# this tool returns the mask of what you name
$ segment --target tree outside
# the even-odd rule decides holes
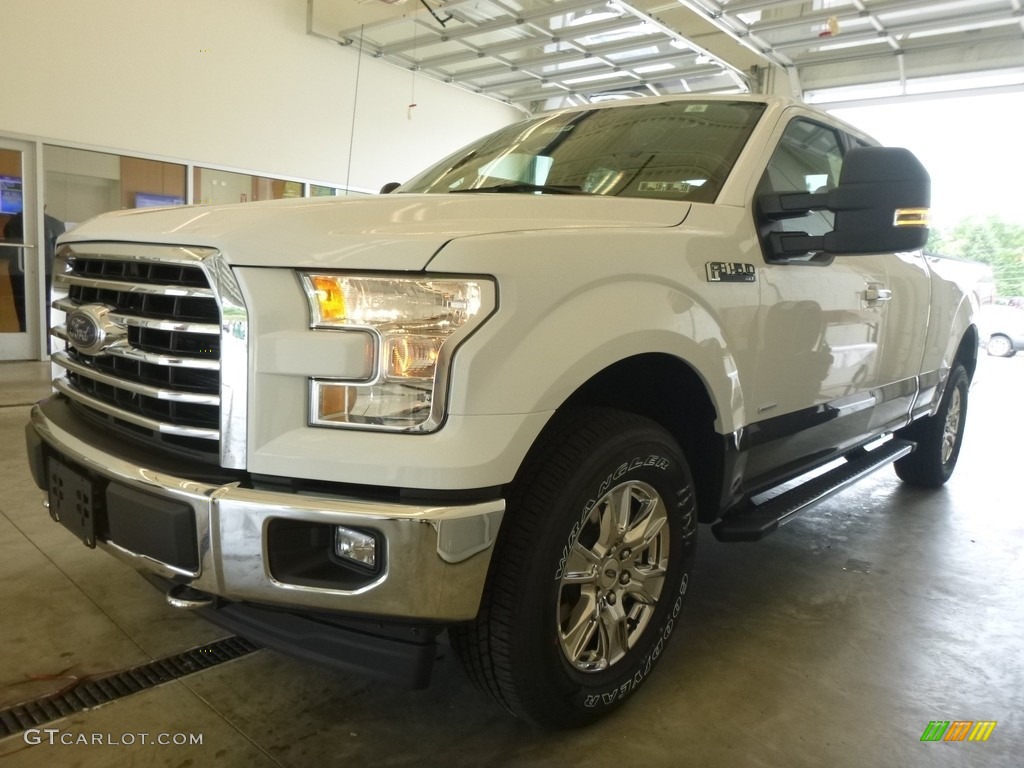
[[[927,249],[930,253],[982,263],[991,267],[995,280],[997,297],[1008,300],[1015,298],[1024,299],[1024,225],[1007,222],[999,217],[989,217],[984,219],[970,218],[963,220],[949,230],[932,230]]]

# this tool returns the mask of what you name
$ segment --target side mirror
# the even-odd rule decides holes
[[[389,194],[401,186],[401,182],[389,182],[384,184],[378,193],[382,195]]]
[[[783,219],[804,215],[813,210],[828,210],[835,213],[834,230],[822,236],[812,236],[799,232],[772,232],[767,237],[771,253],[777,257],[795,256],[818,250],[835,255],[848,255],[916,250],[924,247],[928,238],[928,214],[930,203],[930,177],[921,163],[908,149],[884,147],[862,147],[851,149],[845,156],[838,185],[835,189],[821,193],[771,193],[760,196],[758,200],[762,214],[771,219]]]

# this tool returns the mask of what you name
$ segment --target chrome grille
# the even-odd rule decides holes
[[[59,341],[51,360],[64,371],[54,382],[55,388],[95,418],[106,421],[119,430],[175,448],[221,456],[223,466],[240,466],[244,449],[223,442],[226,427],[237,443],[240,413],[227,414],[222,406],[225,387],[232,406],[244,408],[244,348],[246,319],[233,278],[216,250],[112,243],[62,245],[55,268],[53,334]],[[224,377],[224,340],[235,349],[231,356],[237,370],[241,345],[241,377]],[[224,321],[225,307],[230,308],[230,323]]]

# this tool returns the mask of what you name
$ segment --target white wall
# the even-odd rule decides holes
[[[415,80],[415,106],[409,118],[413,74],[364,56],[360,64],[356,51],[306,34],[306,0],[0,0],[0,51],[6,72],[0,101],[0,134],[23,134],[47,140],[211,164],[374,189],[387,181],[404,179],[473,138],[523,117],[516,109],[419,76]]]

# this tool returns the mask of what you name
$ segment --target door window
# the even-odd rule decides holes
[[[0,148],[0,239],[0,327],[0,332],[22,332],[25,328],[24,299],[24,256],[22,251],[23,239],[23,191],[20,153]]]
[[[837,186],[843,158],[843,147],[839,132],[810,120],[796,118],[787,127],[758,186],[757,194],[804,192],[816,193],[829,191]],[[759,222],[762,236],[770,232],[803,232],[812,236],[822,236],[833,229],[834,215],[828,211],[812,211],[795,217],[779,220],[768,220],[764,218]]]

